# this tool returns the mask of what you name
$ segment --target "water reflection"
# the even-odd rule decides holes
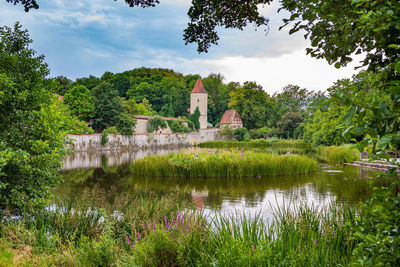
[[[309,204],[326,204],[333,201],[354,204],[364,201],[371,196],[374,187],[387,185],[391,182],[383,178],[376,178],[376,171],[350,166],[333,166],[325,164],[321,164],[319,169],[315,174],[307,175],[275,176],[276,177],[227,179],[217,178],[170,178],[136,177],[132,176],[130,168],[130,162],[152,153],[165,154],[178,151],[176,150],[150,151],[127,152],[118,154],[80,155],[67,159],[63,174],[65,182],[56,188],[56,194],[68,199],[75,199],[82,195],[85,190],[90,190],[94,188],[99,191],[99,202],[112,203],[118,196],[134,194],[139,191],[163,193],[178,190],[185,193],[186,197],[193,200],[197,208],[204,208],[205,214],[211,214],[217,209],[230,213],[242,210],[249,214],[261,212],[265,220],[270,220],[274,210],[290,203],[305,202]],[[85,167],[78,169],[71,169],[75,166]]]

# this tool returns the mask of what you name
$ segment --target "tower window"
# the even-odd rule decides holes
[[[198,101],[199,104],[199,99],[197,99]]]

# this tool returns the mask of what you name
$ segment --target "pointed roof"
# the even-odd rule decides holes
[[[220,124],[231,124],[235,122],[235,118],[237,122],[242,123],[241,117],[240,117],[239,113],[235,110],[227,110],[224,114],[220,122]]]
[[[204,87],[202,83],[200,78],[199,77],[194,88],[191,93],[203,93],[207,94],[207,92]]]

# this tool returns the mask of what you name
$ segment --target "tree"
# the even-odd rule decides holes
[[[135,126],[136,126],[136,120],[129,114],[124,112],[120,114],[119,119],[116,125],[116,127],[119,133],[123,135],[129,135],[127,136],[133,135]]]
[[[245,141],[246,137],[249,135],[247,129],[244,127],[241,127],[234,129],[233,134],[234,136],[237,141]]]
[[[277,124],[278,128],[283,134],[286,138],[295,138],[294,134],[295,130],[303,120],[302,116],[299,113],[290,111],[285,114]]]
[[[81,85],[75,85],[67,91],[63,99],[64,103],[68,105],[72,113],[76,116],[82,120],[87,121],[94,116],[94,99],[89,90],[85,86]]]
[[[290,34],[300,31],[306,31],[305,37],[310,39],[312,47],[307,49],[307,53],[316,58],[324,58],[331,64],[335,64],[335,67],[343,66],[352,60],[351,55],[356,54],[366,54],[362,62],[362,66],[367,66],[371,70],[376,70],[380,67],[384,67],[394,62],[399,54],[400,39],[398,38],[400,34],[400,1],[384,1],[358,0],[346,1],[326,0],[322,1],[300,0],[282,0],[282,9],[288,10],[291,14],[290,18],[284,19],[284,24],[281,28],[291,23],[295,23],[289,31]]]
[[[233,28],[243,30],[249,24],[254,24],[256,27],[265,26],[268,31],[268,19],[259,13],[258,6],[268,4],[273,0],[253,0],[243,1],[221,0],[193,0],[190,8],[188,14],[191,20],[184,32],[184,39],[186,43],[197,43],[198,47],[198,52],[207,52],[211,44],[217,44],[219,38],[216,29],[218,27]],[[160,2],[157,0],[124,0],[131,7],[139,6],[142,7],[153,7]],[[39,8],[36,0],[5,0],[15,4],[19,3],[24,5],[25,11],[28,11],[33,8]]]
[[[97,86],[93,89],[92,93],[95,99],[95,109],[94,124],[94,128],[101,131],[109,126],[115,126],[119,120],[119,116],[122,111],[122,102],[118,95],[118,93],[110,83],[106,82],[103,82]]]
[[[32,42],[27,31],[22,29],[20,24],[16,23],[13,28],[0,27],[0,216],[6,210],[15,214],[19,214],[31,208],[43,207],[47,204],[51,195],[50,191],[61,179],[59,172],[65,152],[64,144],[65,132],[61,130],[62,124],[61,114],[51,110],[51,105],[56,87],[53,80],[46,80],[45,77],[50,73],[43,56],[35,56],[35,51],[28,47]]]
[[[158,116],[154,116],[156,117],[151,118],[148,123],[147,132],[150,133],[157,131],[160,129],[164,129],[168,127],[167,126],[166,121],[162,118]]]
[[[273,101],[269,95],[263,90],[261,86],[253,82],[245,82],[242,87],[238,87],[233,91],[229,94],[230,98],[228,107],[236,110],[240,115],[243,121],[244,126],[248,129],[260,128],[268,125],[268,121],[270,118],[270,113],[272,106]]]
[[[199,106],[198,108],[197,106],[193,114],[190,114],[189,119],[193,124],[195,129],[198,130],[200,129],[200,124],[199,119],[201,115],[199,110]]]

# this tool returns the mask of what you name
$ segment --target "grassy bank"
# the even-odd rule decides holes
[[[212,141],[206,142],[199,144],[199,147],[204,148],[257,148],[278,147],[295,147],[308,148],[311,146],[302,140],[288,140],[282,139],[273,138],[269,139],[259,139],[247,141],[234,141],[224,140]]]
[[[58,202],[56,208],[30,214],[19,220],[4,221],[0,226],[0,266],[200,266],[385,266],[397,266],[400,259],[400,239],[397,229],[400,222],[399,209],[399,198],[393,196],[394,183],[391,188],[375,196],[359,209],[355,210],[348,207],[335,204],[321,209],[301,203],[275,210],[275,221],[267,226],[260,216],[250,217],[239,215],[232,217],[219,214],[211,220],[207,220],[201,215],[190,209],[190,204],[183,201],[177,192],[162,196],[154,195],[139,195],[133,199],[121,199],[112,206],[98,206],[88,198],[81,203]]]
[[[342,145],[344,146],[330,146],[318,147],[316,150],[316,155],[318,159],[331,163],[349,163],[353,161],[359,160],[359,154],[358,150],[354,149],[352,149],[348,146],[346,145]]]
[[[235,177],[258,177],[289,174],[305,174],[316,170],[317,166],[317,162],[309,157],[300,155],[277,155],[266,153],[260,153],[233,151],[217,152],[212,151],[208,152],[182,152],[178,154],[172,154],[160,156],[158,155],[149,156],[134,162],[132,165],[132,171],[135,176],[172,177]]]

